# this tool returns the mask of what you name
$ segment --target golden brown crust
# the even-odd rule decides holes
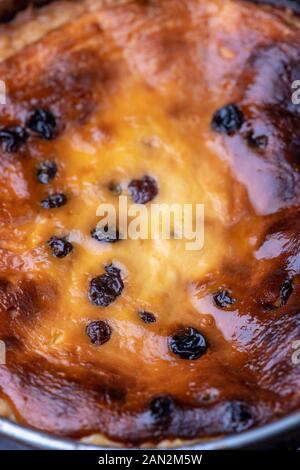
[[[99,8],[71,17],[63,24],[39,32],[38,42],[27,41],[0,64],[0,78],[7,83],[8,103],[0,108],[1,129],[14,125],[26,126],[35,109],[47,109],[57,121],[50,141],[29,130],[29,139],[12,150],[3,139],[0,163],[0,335],[7,343],[7,366],[0,366],[0,386],[18,421],[56,434],[80,438],[99,433],[114,441],[131,445],[180,439],[190,440],[241,431],[277,418],[299,407],[300,371],[291,361],[293,340],[300,339],[298,245],[299,234],[298,109],[290,103],[290,83],[299,76],[300,34],[297,23],[282,12],[238,1],[154,0],[109,8]],[[90,232],[97,222],[96,211],[100,201],[117,204],[117,197],[108,190],[111,181],[118,181],[126,194],[129,182],[148,173],[156,178],[159,191],[156,203],[205,203],[205,245],[201,252],[186,252],[182,241],[125,241],[103,245],[91,239]],[[88,298],[89,282],[111,262],[121,268],[124,287],[120,296],[107,308],[93,306]],[[175,356],[168,346],[168,337],[182,325],[199,329],[208,341],[207,353],[197,360],[187,361]],[[235,135],[220,135],[210,127],[214,112],[228,103],[236,103],[245,115],[245,123]],[[110,340],[100,346],[91,343],[85,329],[90,321],[108,321],[112,332]],[[47,241],[53,236],[67,236],[75,249],[63,259],[52,257]],[[36,180],[36,168],[46,160],[56,161],[59,173],[47,186]],[[39,204],[48,193],[66,193],[67,205],[49,211]],[[152,411],[150,403],[157,396],[173,397],[166,416]],[[224,309],[215,303],[214,294],[221,289],[231,291],[236,303]],[[142,309],[155,313],[156,323],[143,324],[137,312]],[[279,295],[286,281],[294,288],[284,303]],[[253,148],[254,136],[267,136],[266,148]]]

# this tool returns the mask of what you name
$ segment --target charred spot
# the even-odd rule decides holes
[[[156,180],[150,176],[146,175],[139,179],[132,180],[128,186],[128,190],[131,197],[134,203],[139,204],[145,204],[153,199],[157,196],[158,192],[158,188]]]
[[[283,110],[293,115],[300,115],[300,110],[299,105],[295,104],[292,98],[292,83],[299,78],[300,67],[299,62],[299,49],[292,45],[284,42],[282,43],[259,48],[254,51],[248,62],[245,72],[248,78],[248,82],[244,100],[250,105],[257,103],[261,105],[262,110],[278,111]],[[263,80],[268,79],[268,84]]]
[[[56,126],[57,126],[55,117],[49,110],[45,109],[37,109],[32,113],[27,122],[28,128],[45,140],[52,140],[55,135]]]
[[[124,402],[125,399],[127,394],[125,389],[120,386],[111,386],[106,388],[106,394],[108,398],[108,401],[115,402]]]
[[[104,374],[100,378],[98,372],[91,369],[87,369],[81,376],[80,379],[80,383],[84,383],[85,388],[89,390],[98,403],[100,402],[108,406],[113,405],[117,405],[124,404],[127,395],[127,391],[126,386],[124,383],[124,379],[121,375],[114,376],[114,374],[107,376]]]
[[[14,309],[18,312],[23,316],[31,316],[39,311],[39,297],[36,285],[34,281],[30,280],[25,280],[20,282],[16,285],[9,284],[6,290],[6,300],[7,310]]]
[[[176,407],[175,408],[175,403],[173,399],[170,395],[162,395],[156,397],[152,399],[149,406],[151,414],[155,421],[163,422],[169,420],[174,412]]]
[[[49,184],[55,177],[57,173],[57,166],[55,162],[51,161],[45,161],[40,163],[37,169],[36,174],[37,179],[39,183],[44,184]]]
[[[73,123],[80,124],[85,124],[102,99],[102,96],[107,96],[119,78],[117,67],[115,61],[109,58],[102,58],[98,48],[85,47],[78,49],[66,51],[57,61],[52,62],[52,66],[45,77],[41,88],[45,93],[45,97],[40,100],[39,106],[43,109],[53,109],[57,123],[55,130],[52,132],[53,138]],[[94,36],[101,33],[100,25],[95,22],[91,25]]]
[[[86,328],[86,333],[87,335],[90,339],[92,343],[98,346],[102,345],[109,341],[111,336],[112,331],[108,323],[104,321],[98,320],[100,321],[93,321],[88,324]]]
[[[174,333],[168,338],[168,345],[171,352],[182,359],[187,360],[195,360],[200,358],[207,350],[207,344],[206,340],[202,334],[196,329],[192,327],[186,327],[178,330]]]
[[[211,126],[214,131],[218,133],[225,134],[231,136],[238,132],[242,126],[244,122],[244,116],[242,112],[237,105],[233,104],[227,104],[215,112],[211,122]]]
[[[123,386],[119,384],[113,385],[115,384],[109,385],[111,384],[101,384],[99,385],[93,386],[93,389],[99,397],[101,402],[102,401],[107,405],[120,405],[125,403],[125,401],[127,394],[126,389],[122,387]]]
[[[154,0],[139,0],[139,3],[143,6],[147,6],[145,7],[155,4]]]
[[[106,273],[103,274],[92,279],[89,286],[88,297],[91,303],[96,306],[103,307],[107,307],[117,299],[121,294],[124,288],[124,284],[122,279],[120,270],[112,265],[110,265],[105,267]]]
[[[18,12],[24,9],[28,5],[29,1],[30,0],[11,0],[7,1],[2,1],[0,5],[0,21],[3,22],[7,22],[11,21]]]
[[[274,304],[266,302],[262,302],[262,309],[267,312],[270,312],[276,310],[277,308]]]
[[[2,147],[4,151],[11,153],[18,151],[21,147],[26,142],[28,138],[28,134],[24,128],[20,126],[11,126],[0,129],[0,142]]]
[[[144,310],[140,310],[138,313],[140,318],[143,322],[147,324],[154,323],[156,322],[156,316],[152,313]]]
[[[67,197],[65,194],[61,193],[57,193],[48,196],[41,201],[41,206],[46,209],[53,209],[58,208],[65,205],[67,202]]]
[[[49,4],[53,2],[55,0],[32,0],[31,2],[31,4],[32,2],[35,7],[41,7]]]

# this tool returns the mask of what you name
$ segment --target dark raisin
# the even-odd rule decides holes
[[[153,419],[161,421],[170,418],[175,409],[175,404],[173,398],[168,395],[164,395],[156,397],[150,402],[150,407],[151,415],[155,418]]]
[[[54,236],[49,239],[48,244],[49,248],[51,249],[52,255],[58,258],[63,258],[73,251],[73,245],[68,241],[64,238],[59,238],[55,236]]]
[[[28,127],[34,132],[38,134],[42,137],[47,140],[51,140],[54,138],[54,134],[56,127],[56,120],[52,113],[47,110],[43,109],[36,109],[30,117],[27,123]]]
[[[112,228],[107,225],[106,225],[102,227],[97,227],[91,231],[91,234],[92,238],[100,242],[105,243],[114,243],[120,241],[122,238],[119,232],[116,228]]]
[[[212,129],[217,132],[223,134],[232,135],[238,131],[241,127],[244,122],[244,118],[243,114],[239,108],[234,104],[228,104],[217,111],[214,115],[211,124]]]
[[[67,202],[67,196],[61,193],[56,193],[58,194],[53,194],[48,196],[41,201],[41,204],[43,208],[48,209],[58,208],[66,204]]]
[[[128,187],[129,193],[134,203],[139,204],[145,204],[150,201],[156,197],[158,193],[158,188],[157,183],[155,179],[145,174],[140,180],[132,180]]]
[[[285,305],[287,302],[293,291],[293,286],[290,280],[285,280],[281,287],[280,294],[280,298],[281,306]]]
[[[26,142],[28,138],[28,134],[24,128],[20,126],[10,126],[0,130],[0,141],[3,147],[6,152],[15,152],[19,150],[22,144]]]
[[[110,192],[116,196],[117,196],[121,195],[122,191],[122,189],[121,185],[113,181],[109,183],[108,188]]]
[[[225,420],[229,422],[225,424],[231,427],[231,429],[237,432],[241,432],[249,427],[253,424],[253,418],[251,410],[248,404],[238,401],[233,401],[228,404],[225,415]]]
[[[52,181],[55,177],[57,173],[57,166],[55,162],[50,161],[46,161],[41,163],[40,163],[39,167],[38,167],[36,175],[37,175],[37,180],[42,184],[47,184]]]
[[[119,276],[120,278],[121,274],[121,270],[114,265],[112,264],[108,265],[105,266],[105,271],[109,274],[116,275],[114,276]]]
[[[124,288],[124,285],[121,276],[120,270],[112,265],[105,267],[106,273],[96,277],[91,280],[89,288],[88,297],[91,303],[97,306],[106,307],[116,300],[117,297],[120,296]]]
[[[86,332],[92,343],[96,345],[102,345],[106,343],[110,339],[111,335],[111,329],[107,322],[101,321],[92,321],[92,322],[88,324],[86,328]]]
[[[150,312],[148,312],[144,310],[140,310],[139,312],[139,316],[141,320],[145,323],[149,324],[150,323],[154,323],[156,322],[156,318],[154,314]]]
[[[261,135],[255,136],[253,132],[251,132],[248,136],[248,142],[249,146],[254,148],[257,149],[265,149],[268,145],[268,137],[265,135]]]
[[[213,298],[216,305],[221,308],[226,308],[235,303],[236,301],[227,290],[222,290],[213,295]]]
[[[168,342],[169,348],[174,354],[179,356],[181,359],[190,360],[194,360],[199,358],[205,353],[207,349],[207,345],[206,341],[204,337],[199,331],[192,327],[186,327],[177,331],[169,338]]]

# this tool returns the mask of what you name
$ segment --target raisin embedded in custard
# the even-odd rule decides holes
[[[285,305],[287,302],[293,291],[293,286],[290,280],[285,280],[281,287],[280,294],[280,298],[281,306]]]
[[[235,303],[236,300],[235,300],[227,290],[222,290],[214,294],[213,298],[216,305],[221,308],[226,308]]]
[[[38,182],[42,184],[47,184],[52,181],[55,177],[57,173],[57,166],[55,162],[50,161],[47,161],[40,163],[36,174]]]
[[[244,117],[242,111],[234,104],[228,104],[220,109],[215,113],[211,122],[211,126],[214,131],[231,136],[239,130],[244,122]]]
[[[28,134],[24,128],[20,126],[10,126],[0,130],[0,142],[3,146],[5,151],[10,152],[15,152],[19,150],[22,144],[26,142],[28,138]]]
[[[238,401],[233,401],[228,404],[226,412],[226,419],[228,416],[228,424],[234,431],[239,432],[245,430],[253,424],[253,418],[251,410],[249,406],[245,403]]]
[[[110,339],[111,335],[111,329],[107,322],[101,321],[93,321],[87,325],[86,330],[87,335],[90,339],[93,344],[98,345],[102,345],[106,343]]]
[[[46,209],[49,209],[58,208],[66,204],[67,202],[67,196],[62,193],[57,193],[55,194],[49,195],[48,197],[44,198],[41,202],[42,207]]]
[[[170,418],[175,409],[175,404],[173,398],[168,395],[163,395],[161,396],[156,397],[151,401],[150,406],[150,410],[153,417],[157,420],[164,420]]]
[[[129,193],[134,203],[139,204],[145,204],[153,199],[157,196],[158,192],[158,188],[157,183],[155,179],[145,174],[140,180],[132,180],[129,185],[128,188]]]
[[[140,310],[139,312],[139,316],[142,321],[147,324],[151,323],[155,323],[156,322],[156,318],[154,314],[150,312],[148,312],[144,310]]]
[[[97,306],[106,307],[116,300],[118,296],[120,296],[124,288],[120,270],[112,265],[105,267],[106,273],[96,277],[91,280],[89,287],[88,297],[91,303]]]
[[[36,109],[30,117],[27,123],[28,127],[34,132],[41,136],[43,138],[47,140],[51,140],[54,138],[54,134],[56,127],[56,120],[52,113],[47,110],[43,109]]]
[[[203,335],[196,329],[192,327],[185,327],[175,332],[168,340],[168,345],[171,352],[178,356],[182,359],[189,360],[194,360],[199,358],[206,352],[207,348],[207,343]]]
[[[114,228],[111,228],[107,225],[106,225],[102,227],[97,227],[91,231],[91,234],[92,238],[100,242],[105,243],[114,243],[119,241],[123,239],[122,238],[118,230]]]
[[[49,239],[48,244],[49,248],[51,249],[52,255],[58,258],[63,258],[73,251],[73,245],[68,241],[64,238],[59,238],[55,236],[54,236]]]

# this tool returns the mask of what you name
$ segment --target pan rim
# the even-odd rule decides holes
[[[276,421],[239,434],[222,437],[213,438],[201,441],[197,444],[185,445],[175,448],[171,448],[167,450],[196,450],[198,451],[205,450],[237,449],[257,444],[261,444],[267,440],[276,438],[285,433],[290,432],[300,427],[300,410],[299,410]],[[33,449],[64,450],[116,450],[116,447],[106,447],[88,444],[68,438],[64,438],[18,424],[0,416],[0,435],[11,440],[28,446]]]

